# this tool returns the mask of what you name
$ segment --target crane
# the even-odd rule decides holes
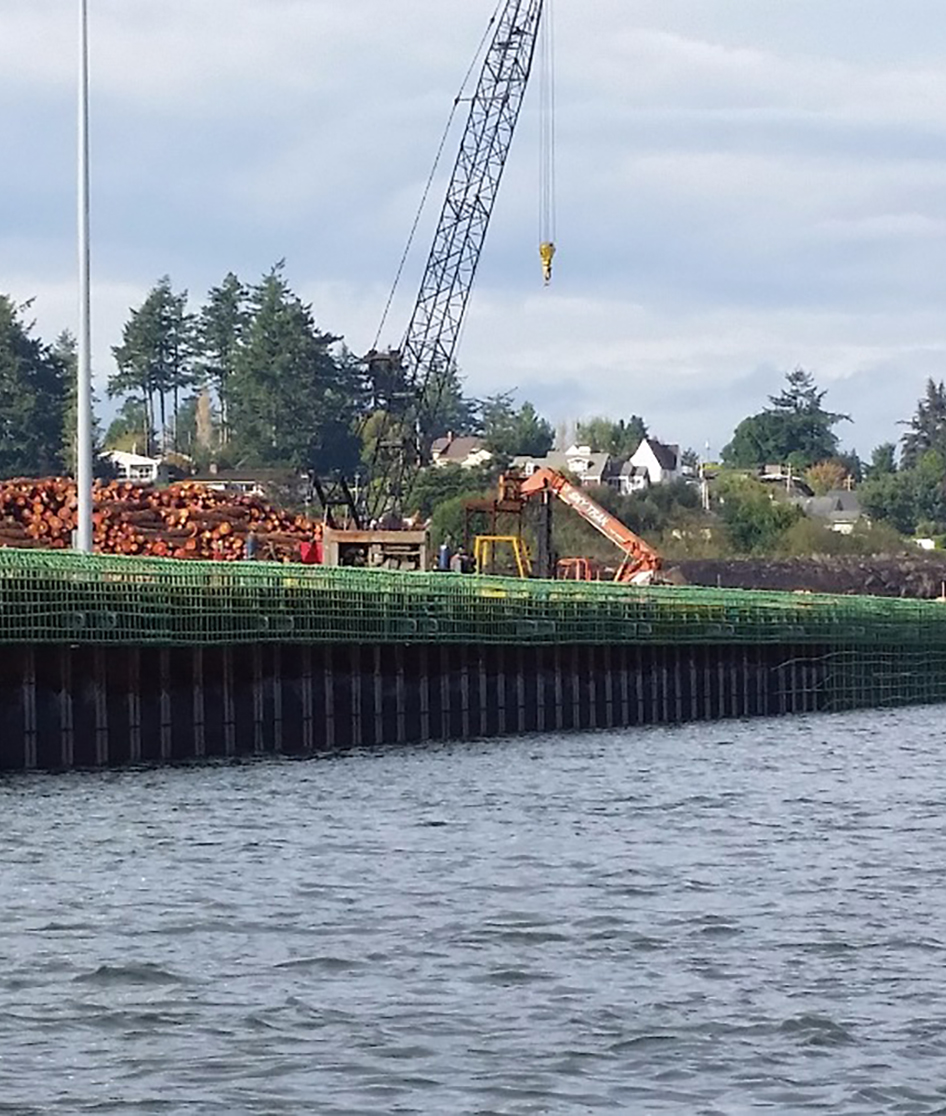
[[[409,324],[399,349],[366,354],[367,379],[372,413],[378,417],[374,429],[373,481],[364,499],[364,512],[373,519],[398,506],[405,512],[417,471],[428,461],[430,439],[445,389],[453,374],[455,354],[476,271],[534,60],[546,0],[501,0],[491,22],[492,33],[475,90],[471,98],[462,138]],[[547,236],[540,250],[545,277],[550,276],[553,246]]]
[[[549,491],[553,493],[619,548],[625,557],[615,576],[614,581],[639,583],[650,580],[661,569],[662,561],[658,552],[559,472],[549,468],[540,468],[522,482],[520,490],[524,497],[533,496],[543,491]]]

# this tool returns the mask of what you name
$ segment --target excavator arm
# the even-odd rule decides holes
[[[658,552],[558,471],[542,467],[521,483],[522,496],[530,497],[544,490],[552,492],[622,551],[624,560],[615,577],[615,581],[629,581],[645,573],[655,573],[661,568],[662,560]]]

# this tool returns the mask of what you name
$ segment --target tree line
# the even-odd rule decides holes
[[[153,455],[184,454],[198,467],[278,467],[299,472],[365,473],[385,418],[375,410],[363,363],[348,350],[339,334],[318,326],[311,307],[289,287],[281,261],[252,284],[229,272],[196,307],[165,275],[131,311],[113,352],[116,367],[107,380],[107,392],[119,407],[100,444]],[[722,453],[722,466],[736,472],[774,463],[789,465],[817,492],[856,484],[866,512],[904,533],[946,534],[946,388],[932,378],[898,442],[876,446],[867,462],[842,447],[838,432],[851,418],[825,407],[826,392],[805,369],[788,371],[781,391],[768,397],[767,406],[739,422]],[[71,472],[74,460],[76,342],[66,331],[49,344],[35,336],[30,305],[0,294],[0,476]],[[500,465],[516,454],[543,455],[556,441],[556,431],[531,402],[516,403],[511,392],[480,399],[466,395],[457,369],[450,369],[440,387],[440,405],[423,434],[426,442],[446,433],[481,435]],[[641,415],[622,418],[592,417],[575,425],[575,440],[619,460],[631,456],[649,430]],[[427,508],[494,480],[494,476],[440,470],[419,484],[416,498]],[[646,496],[627,515],[653,521],[654,500]]]
[[[278,466],[305,473],[339,472],[350,477],[366,469],[378,437],[391,437],[391,422],[375,407],[364,364],[351,353],[338,335],[317,326],[311,307],[289,288],[280,262],[256,283],[248,285],[230,272],[196,311],[189,310],[187,291],[175,291],[168,276],[160,280],[137,309],[132,309],[119,345],[113,349],[117,369],[108,382],[109,395],[121,401],[120,413],[106,435],[109,444],[151,453],[183,453],[204,465],[209,459],[230,467]],[[459,434],[482,434],[499,453],[546,452],[555,434],[529,401],[516,407],[509,392],[479,400],[465,396],[455,368],[438,383],[438,408],[424,412],[428,427],[419,433],[426,444],[449,431]]]
[[[794,467],[816,494],[838,488],[856,486],[861,506],[872,520],[888,525],[901,534],[946,538],[946,386],[930,378],[912,416],[899,424],[905,428],[898,443],[886,441],[873,449],[869,461],[862,461],[855,452],[842,449],[835,427],[851,421],[849,416],[827,410],[823,404],[825,395],[808,372],[800,368],[788,373],[782,393],[769,397],[769,406],[740,422],[722,454],[723,464],[736,468],[756,467],[779,462]]]

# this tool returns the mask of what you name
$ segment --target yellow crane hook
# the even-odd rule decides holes
[[[554,243],[548,239],[540,244],[539,251],[543,272],[545,286],[549,284],[551,280],[553,259],[556,251]]]

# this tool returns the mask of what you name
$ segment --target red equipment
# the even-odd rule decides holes
[[[659,553],[558,471],[543,467],[522,482],[521,489],[523,496],[532,496],[544,490],[551,491],[618,547],[625,557],[613,580],[620,582],[639,582],[650,579],[663,565]]]
[[[556,567],[556,579],[561,580],[592,581],[602,580],[602,569],[598,562],[590,558],[584,557],[566,557],[558,560]]]

